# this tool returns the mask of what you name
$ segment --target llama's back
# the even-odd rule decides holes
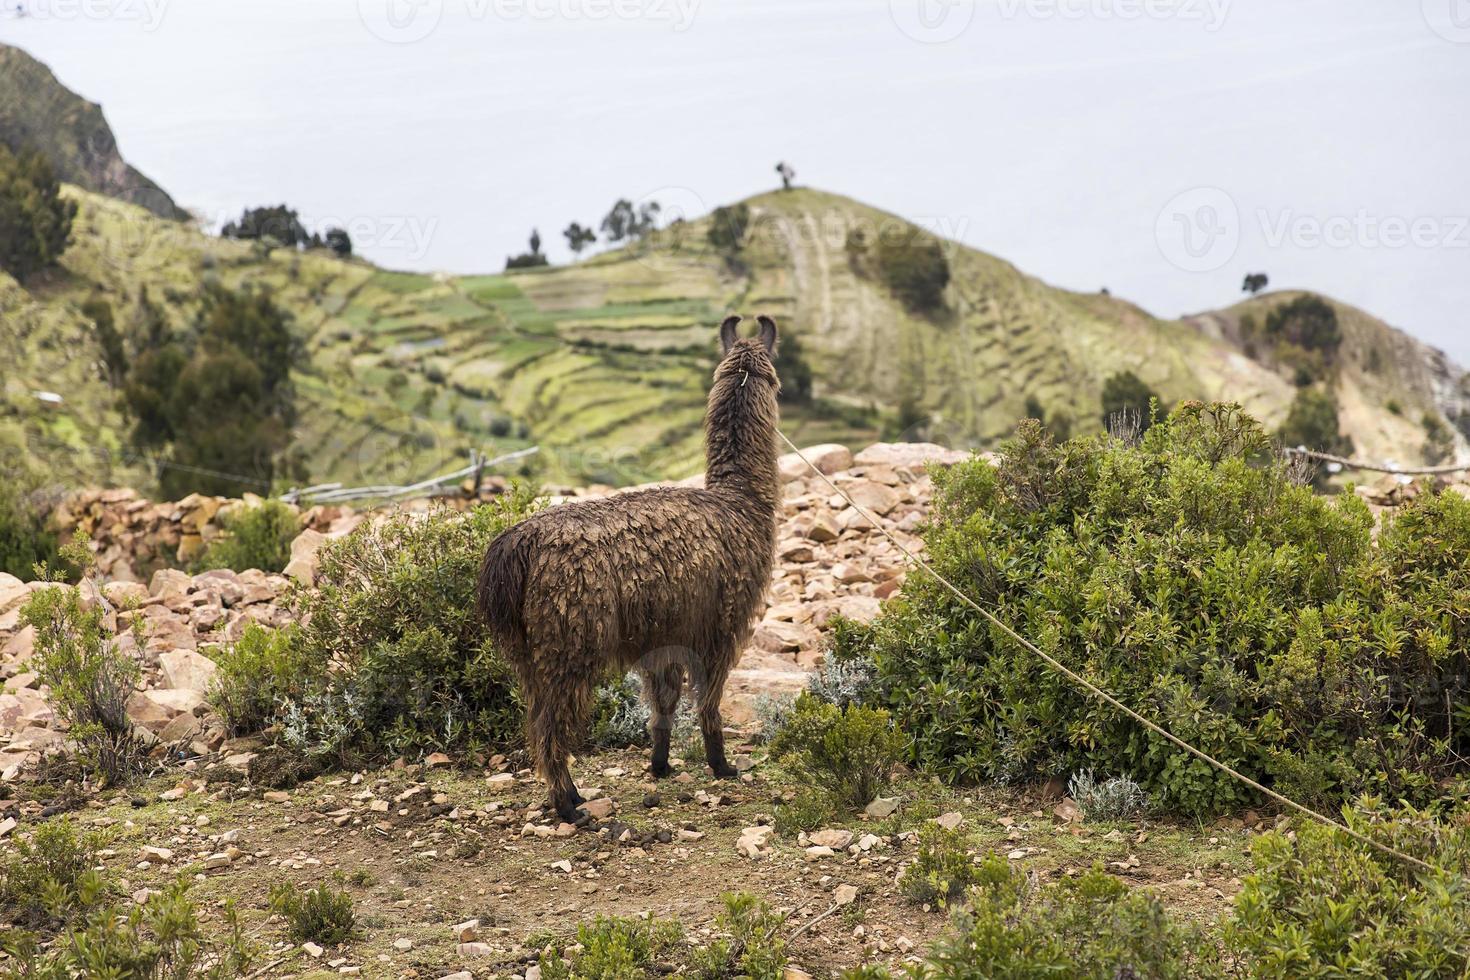
[[[488,551],[480,580],[480,609],[507,652],[546,647],[546,654],[632,658],[661,645],[701,647],[747,627],[768,581],[774,546],[774,514],[764,514],[728,494],[696,488],[660,488],[565,504],[540,512],[501,535]]]

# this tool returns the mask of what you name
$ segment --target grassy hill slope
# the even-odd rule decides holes
[[[908,312],[884,284],[849,258],[847,243],[854,228],[871,236],[909,228],[897,218],[836,195],[801,189],[750,199],[752,229],[736,263],[707,245],[708,218],[674,225],[639,243],[570,266],[451,278],[390,272],[324,252],[270,251],[212,237],[119,201],[72,188],[81,210],[62,268],[22,287],[0,273],[0,355],[8,363],[0,406],[0,449],[66,483],[147,482],[149,465],[124,453],[126,426],[100,368],[100,351],[78,307],[91,295],[108,297],[125,327],[144,285],[180,329],[194,316],[201,280],[268,286],[293,313],[310,355],[297,374],[302,420],[295,439],[307,478],[353,484],[404,481],[454,467],[472,447],[495,453],[540,443],[544,479],[625,482],[685,475],[698,469],[705,386],[716,355],[715,324],[728,311],[772,313],[801,342],[814,373],[814,402],[785,412],[785,426],[796,440],[861,442],[896,435],[906,392],[924,417],[923,434],[955,446],[992,444],[1011,430],[1029,398],[1074,418],[1079,432],[1097,428],[1101,385],[1114,371],[1132,369],[1167,398],[1237,398],[1272,425],[1282,420],[1295,391],[1285,371],[1247,356],[1239,337],[1239,316],[1282,299],[1278,294],[1184,321],[1163,321],[1118,298],[1055,289],[984,253],[944,243],[952,273],[943,310],[929,317]],[[1339,305],[1346,336],[1338,394],[1346,428],[1363,452],[1413,461],[1422,413],[1463,410],[1463,374],[1435,353],[1360,311]],[[36,391],[60,393],[61,406],[39,401]]]

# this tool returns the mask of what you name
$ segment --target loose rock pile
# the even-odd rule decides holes
[[[233,501],[195,495],[175,503],[150,503],[129,490],[89,491],[69,500],[56,515],[66,526],[91,535],[102,583],[82,584],[85,601],[105,604],[107,625],[120,647],[143,666],[145,683],[128,708],[143,737],[169,745],[184,744],[201,754],[218,750],[225,741],[224,727],[205,702],[216,666],[201,650],[238,639],[250,623],[279,628],[292,618],[285,598],[292,579],[309,586],[315,574],[316,550],[329,538],[345,534],[368,517],[339,507],[315,507],[302,513],[305,529],[294,545],[286,575],[218,570],[192,575],[169,567],[154,572],[145,587],[136,572],[166,557],[182,562],[220,532],[220,516],[257,500]],[[881,601],[900,588],[907,560],[881,532],[793,455],[780,458],[785,499],[767,608],[729,684],[726,717],[737,725],[748,719],[751,702],[760,694],[797,691],[823,659],[823,630],[836,615],[866,622],[878,614]],[[923,550],[916,532],[927,513],[933,486],[925,465],[950,465],[968,455],[929,444],[876,444],[855,455],[837,444],[805,449],[805,456],[913,552]],[[28,662],[34,653],[34,628],[20,626],[20,608],[34,590],[57,586],[0,576],[0,778],[12,779],[28,764],[60,743],[53,713]],[[141,647],[129,629],[134,619],[143,620]]]

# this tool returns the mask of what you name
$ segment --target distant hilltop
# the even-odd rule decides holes
[[[61,84],[48,67],[20,49],[0,43],[0,140],[14,152],[26,147],[39,150],[49,158],[60,180],[140,206],[163,218],[184,219],[187,215],[160,186],[128,164],[120,155],[114,135],[99,106],[84,99]]]

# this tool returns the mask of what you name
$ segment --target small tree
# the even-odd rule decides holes
[[[49,160],[37,151],[25,151],[17,155],[0,143],[0,267],[20,281],[55,263],[67,246],[77,205],[60,197],[60,186]]]
[[[506,270],[525,268],[542,267],[548,265],[547,257],[541,252],[541,239],[538,230],[532,229],[529,241],[529,251],[517,256],[508,257],[506,263]]]
[[[247,208],[238,221],[226,223],[221,232],[223,237],[244,240],[274,242],[287,247],[303,247],[311,243],[311,237],[299,219],[297,212],[283,204],[270,207]]]
[[[1263,273],[1250,273],[1245,276],[1243,283],[1242,290],[1254,295],[1266,287],[1269,281],[1267,274]]]
[[[750,222],[750,209],[744,202],[728,207],[719,207],[713,212],[706,239],[715,250],[728,257],[736,256],[743,245]]]
[[[626,199],[619,199],[602,220],[600,227],[605,239],[611,243],[617,243],[631,236],[631,230],[638,220],[632,202]]]
[[[577,222],[571,222],[564,231],[563,235],[567,239],[568,245],[574,255],[580,255],[585,248],[596,242],[596,234],[591,230],[582,226]]]
[[[1140,433],[1147,431],[1153,422],[1151,405],[1159,400],[1157,394],[1132,371],[1123,371],[1110,376],[1104,383],[1101,395],[1101,418],[1104,426],[1109,428],[1114,422],[1115,417],[1122,416],[1138,419]],[[1163,416],[1167,414],[1160,402],[1157,415]]]
[[[783,189],[788,191],[792,189],[796,173],[794,169],[790,165],[783,161],[776,165],[775,170],[781,178],[783,185]]]
[[[1297,392],[1278,437],[1282,444],[1289,447],[1300,447],[1336,455],[1350,455],[1354,449],[1353,441],[1341,433],[1336,403],[1330,394],[1317,388],[1302,388]]]
[[[911,233],[900,235],[880,235],[877,248],[878,263],[887,286],[906,308],[915,313],[930,314],[938,311],[944,307],[944,293],[952,274],[940,241],[915,229]]]
[[[1330,359],[1341,345],[1342,335],[1336,311],[1332,305],[1314,295],[1303,295],[1272,310],[1266,318],[1265,335],[1312,352],[1320,352]]]
[[[326,247],[330,248],[336,255],[342,258],[349,258],[353,253],[353,246],[349,234],[343,229],[334,227],[327,230],[324,240]]]
[[[124,340],[116,325],[112,305],[102,297],[93,297],[82,304],[81,313],[93,323],[93,330],[102,354],[103,365],[109,382],[113,387],[119,386],[126,377],[128,364]]]

